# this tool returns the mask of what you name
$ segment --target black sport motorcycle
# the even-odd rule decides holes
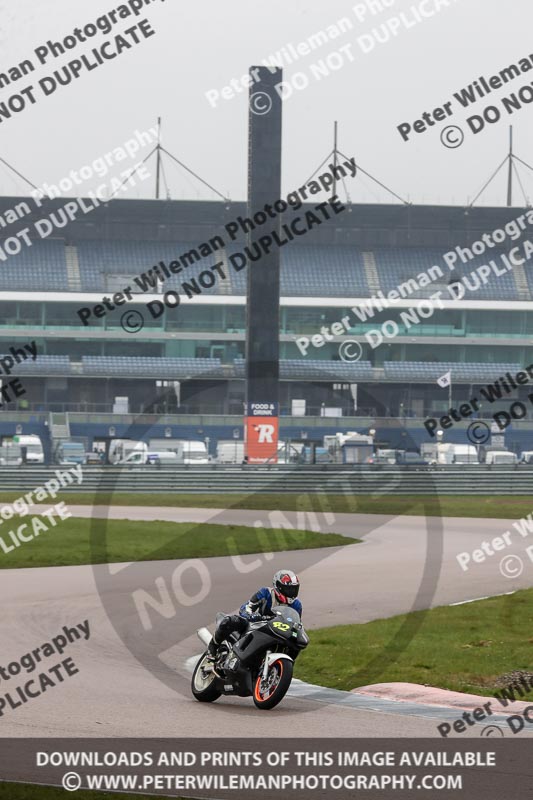
[[[269,615],[263,615],[260,621],[251,622],[243,635],[233,633],[219,645],[216,661],[209,659],[207,650],[199,659],[194,670],[191,683],[192,695],[201,702],[213,702],[223,695],[252,696],[257,708],[266,710],[274,708],[283,698],[288,690],[292,679],[294,662],[298,655],[309,644],[309,639],[301,622],[299,614],[289,606],[274,606]],[[208,646],[212,636],[206,627],[196,631],[203,644]],[[225,615],[217,614],[217,625]]]

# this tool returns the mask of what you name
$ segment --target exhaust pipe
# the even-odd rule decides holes
[[[207,648],[212,638],[212,634],[210,632],[205,626],[197,630],[197,636]]]

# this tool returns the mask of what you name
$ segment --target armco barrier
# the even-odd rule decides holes
[[[72,485],[62,491],[100,492],[249,494],[256,493],[303,493],[317,491],[333,494],[350,492],[354,494],[375,495],[437,494],[442,495],[533,495],[533,466],[499,467],[481,465],[440,467],[425,469],[409,467],[359,467],[340,465],[291,466],[284,465],[260,466],[181,465],[168,467],[83,467],[83,486]],[[0,491],[20,494],[35,488],[54,476],[57,467],[0,467]]]

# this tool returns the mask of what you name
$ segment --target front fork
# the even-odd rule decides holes
[[[267,678],[269,666],[269,658],[271,654],[272,651],[267,651],[265,655],[264,665],[263,669],[262,678],[262,682],[265,682]]]

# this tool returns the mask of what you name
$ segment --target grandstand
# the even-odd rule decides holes
[[[124,305],[82,326],[76,310],[102,302],[102,297],[134,285],[134,278],[162,260],[167,262],[221,232],[228,221],[247,212],[244,203],[115,200],[4,261],[0,270],[0,353],[29,341],[37,341],[38,360],[17,365],[12,373],[23,378],[25,397],[0,407],[0,435],[12,434],[17,424],[24,424],[24,432],[45,434],[50,412],[69,412],[72,433],[90,442],[95,435],[106,435],[111,424],[119,436],[133,423],[155,425],[151,435],[158,436],[171,424],[173,435],[230,439],[242,424],[245,367],[244,360],[246,270],[232,271],[227,260],[245,245],[245,238],[166,281],[158,293],[137,296],[126,308],[142,312],[145,327],[134,335],[121,328]],[[449,396],[435,382],[450,370],[454,403],[467,401],[476,388],[533,362],[533,272],[527,262],[493,280],[414,325],[406,326],[399,315],[407,308],[501,255],[496,249],[449,272],[442,255],[458,246],[465,247],[522,213],[517,209],[415,206],[353,205],[344,213],[281,250],[281,438],[293,435],[317,439],[333,429],[367,429],[383,420],[387,431],[410,420],[411,435],[424,439],[423,418],[446,411]],[[154,320],[145,305],[219,260],[226,266],[227,278]],[[442,267],[443,277],[363,321],[351,309],[426,272],[433,264]],[[391,319],[399,325],[399,335],[373,349],[365,334]],[[360,342],[363,356],[355,363],[342,360],[338,346],[347,340]],[[320,346],[310,346],[304,358],[295,341],[300,337],[313,337],[325,327],[330,337]],[[61,206],[62,201],[52,199],[25,224],[30,224]],[[329,334],[330,326],[344,318],[351,321],[341,336]],[[128,415],[115,415],[116,398],[127,398]],[[293,400],[305,401],[306,417],[293,416]],[[0,213],[20,202],[21,198],[0,198]],[[527,385],[509,397],[509,402],[528,393]],[[504,252],[521,245],[514,240]]]

